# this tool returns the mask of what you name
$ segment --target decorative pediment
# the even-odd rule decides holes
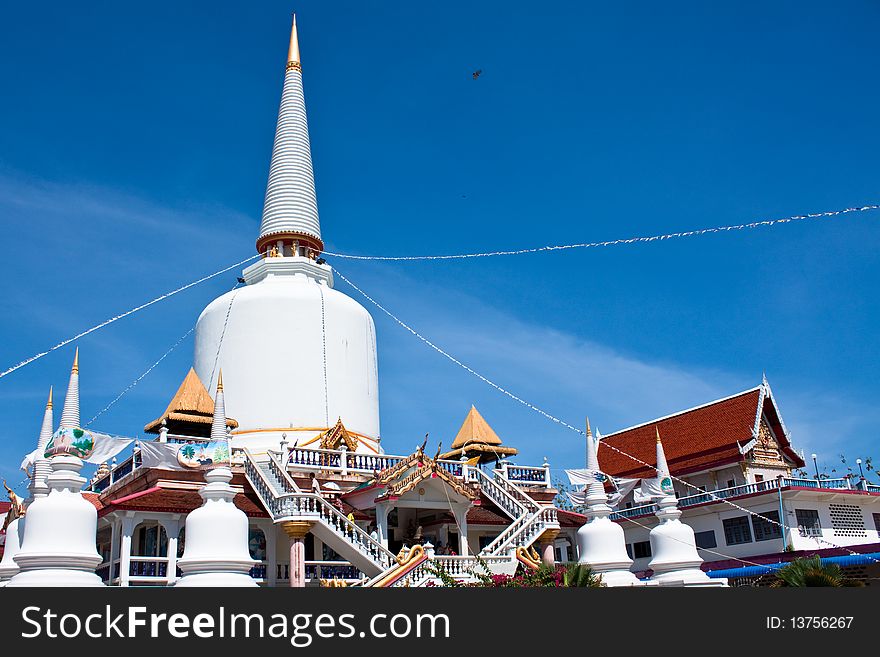
[[[788,468],[789,464],[785,458],[783,452],[775,435],[766,418],[762,417],[759,424],[758,435],[752,450],[751,455],[754,463],[774,467],[783,467]]]
[[[476,499],[477,494],[461,481],[454,477],[441,467],[437,460],[427,457],[420,449],[394,466],[379,473],[376,477],[376,483],[386,487],[384,497],[391,496],[398,497],[412,490],[421,482],[427,479],[439,479],[458,494],[470,500]]]
[[[358,443],[358,438],[347,431],[340,417],[335,426],[329,429],[321,435],[320,448],[330,450],[338,450],[342,444],[345,444],[347,449],[352,452],[356,450]]]

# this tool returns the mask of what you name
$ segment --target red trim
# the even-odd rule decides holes
[[[108,504],[117,505],[128,501],[134,499],[162,490],[162,487],[155,486],[142,491],[109,501]]]

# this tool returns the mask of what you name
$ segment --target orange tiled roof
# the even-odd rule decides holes
[[[740,450],[756,437],[760,411],[766,416],[784,454],[791,460],[793,467],[803,467],[803,461],[792,448],[768,386],[763,385],[736,395],[605,436],[600,443],[598,454],[601,470],[611,475],[636,478],[656,476],[656,472],[609,448],[613,446],[651,465],[656,465],[656,428],[660,434],[669,466],[673,475],[681,475],[743,460],[743,454]]]

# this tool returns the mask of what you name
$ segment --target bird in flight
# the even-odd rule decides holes
[[[482,71],[480,68],[472,73],[472,77],[475,81],[482,73]]]

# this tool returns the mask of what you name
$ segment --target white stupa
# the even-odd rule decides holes
[[[233,436],[233,445],[259,451],[278,448],[283,433],[300,444],[333,427],[340,418],[350,434],[357,437],[357,452],[377,453],[379,436],[378,383],[375,327],[369,312],[353,299],[333,289],[332,269],[316,261],[323,249],[311,159],[296,25],[294,21],[257,250],[265,256],[242,273],[247,286],[228,293],[211,302],[199,316],[196,329],[194,367],[208,389],[213,389],[220,366],[231,384],[227,401],[229,413],[240,422]]]
[[[233,475],[227,464],[212,468],[205,473],[206,485],[198,491],[204,501],[203,505],[188,514],[185,525],[186,539],[184,554],[177,563],[184,575],[174,585],[179,587],[256,587],[257,583],[249,576],[249,571],[256,563],[250,556],[248,545],[248,519],[244,512],[234,506],[235,491],[230,484]],[[227,439],[227,433],[222,374],[219,374],[211,432],[211,441],[223,441]]]
[[[24,504],[29,504],[35,499],[48,495],[47,477],[51,472],[51,464],[43,455],[52,435],[53,421],[53,412],[52,389],[51,386],[37,443],[37,456],[31,474],[30,491],[32,497]],[[6,582],[19,572],[19,567],[13,558],[19,553],[24,530],[25,517],[22,516],[11,521],[6,528],[6,537],[3,557],[0,561],[0,586],[5,586]]]
[[[38,497],[28,506],[22,533],[20,524],[20,552],[13,558],[21,570],[9,581],[7,586],[104,586],[94,569],[103,561],[96,548],[97,514],[95,507],[82,496],[81,490],[87,479],[78,475],[84,463],[70,449],[53,456],[50,461],[51,471],[46,480],[49,490],[48,495]],[[58,436],[65,430],[80,429],[78,355],[77,351],[71,373],[60,424]],[[44,456],[38,453],[37,462]]]
[[[577,532],[579,563],[590,566],[594,572],[601,575],[603,583],[608,587],[623,586],[638,586],[644,584],[629,570],[633,562],[626,552],[624,529],[608,518],[613,509],[607,504],[607,496],[602,481],[597,477],[593,477],[586,490],[585,501],[586,509],[585,514],[589,519]],[[587,470],[593,473],[599,474],[599,465],[596,445],[587,420]]]
[[[654,571],[651,580],[659,585],[721,587],[728,586],[725,578],[712,579],[700,567],[703,562],[697,551],[693,529],[680,521],[681,512],[678,508],[677,500],[673,492],[669,469],[658,430],[656,446],[656,467],[660,481],[660,488],[669,492],[657,502],[659,508],[655,514],[660,522],[649,533],[652,557],[648,567]]]

